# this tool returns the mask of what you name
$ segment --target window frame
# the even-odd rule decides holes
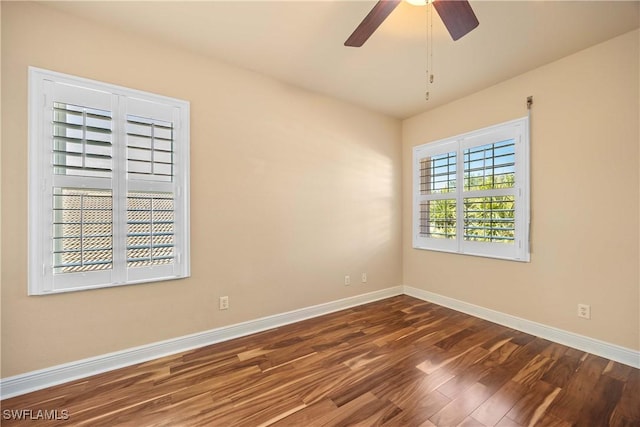
[[[529,240],[530,236],[530,177],[529,116],[520,118],[455,136],[416,146],[413,149],[412,161],[413,193],[412,244],[414,249],[437,251],[525,262],[530,262]],[[464,205],[465,199],[489,197],[513,196],[515,205],[514,210],[514,243],[472,241],[459,237],[464,235]],[[465,190],[464,153],[466,149],[497,143],[514,139],[514,186],[510,188],[501,188],[478,190]],[[420,232],[421,220],[420,206],[422,202],[441,199],[454,200],[456,204],[455,210],[456,232],[454,238],[431,238]],[[447,192],[426,194],[421,193],[421,159],[452,153],[456,154],[455,183],[455,190]]]
[[[28,67],[29,85],[28,106],[29,122],[28,149],[29,204],[28,209],[29,260],[28,295],[42,295],[176,279],[190,276],[189,176],[190,104],[186,101],[34,67]],[[98,190],[111,192],[111,267],[103,270],[54,273],[54,237],[65,239],[54,232],[54,192],[73,189],[84,191]],[[96,109],[100,106],[111,115],[110,140],[110,174],[106,177],[54,173],[54,103],[78,106],[89,109]],[[154,263],[152,254],[150,264],[142,267],[128,267],[127,245],[129,221],[127,199],[140,192],[172,194],[173,200],[170,220],[172,224],[170,241],[172,261],[166,264]],[[169,182],[161,182],[153,177],[147,181],[128,178],[128,146],[127,119],[136,115],[171,122],[173,127],[171,139],[171,159],[172,175]],[[155,219],[148,219],[151,228]],[[152,242],[149,254],[155,249]],[[82,147],[88,142],[82,138]],[[150,227],[149,236],[155,233]],[[86,155],[83,147],[81,157]],[[81,231],[80,239],[85,238]]]

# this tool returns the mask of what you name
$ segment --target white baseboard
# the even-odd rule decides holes
[[[11,377],[0,379],[0,399],[5,399],[82,378],[135,364],[248,335],[356,306],[403,294],[424,300],[565,345],[610,359],[640,369],[640,352],[551,327],[524,319],[409,286],[398,286],[373,292],[249,321],[120,351],[51,367]]]
[[[244,336],[360,305],[403,294],[402,285],[386,289],[270,316],[172,339],[68,363],[1,379],[0,384],[0,399],[5,399],[78,379],[143,362]]]
[[[561,344],[613,360],[640,369],[640,352],[630,349],[549,326],[472,304],[409,286],[403,286],[404,294],[427,301],[508,327]]]

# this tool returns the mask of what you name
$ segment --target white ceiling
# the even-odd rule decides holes
[[[435,82],[430,91],[430,100],[426,102],[427,9],[402,2],[362,48],[346,48],[342,44],[375,4],[375,0],[347,1],[199,1],[181,2],[79,1],[45,2],[49,6],[129,31],[137,32],[166,43],[206,55],[271,76],[288,83],[348,101],[399,118],[405,118],[477,91],[537,67],[639,27],[640,23],[640,1],[500,1],[470,0],[480,23],[479,27],[458,41],[452,42],[437,14],[433,14],[433,53]]]

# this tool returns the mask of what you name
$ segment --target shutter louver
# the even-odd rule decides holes
[[[424,199],[420,201],[419,216],[419,234],[425,238],[448,239],[456,239],[456,199],[444,198],[444,194],[455,192],[456,184],[457,153],[454,151],[445,153],[422,158],[419,162],[420,196]]]
[[[53,162],[54,174],[60,175],[111,178],[112,173],[112,119],[110,111],[101,110],[55,102],[53,106]]]
[[[147,180],[169,182],[173,181],[173,126],[170,122],[145,118],[131,115],[127,115],[127,169],[129,179]]]
[[[488,196],[490,197],[472,198],[464,198],[464,220],[465,240],[488,242],[507,243],[513,243],[515,236],[515,203],[514,196]]]
[[[456,187],[456,162],[457,156],[456,152],[450,152],[444,154],[425,158],[420,160],[420,191],[422,195],[437,193],[446,193],[455,191]]]
[[[515,142],[514,139],[470,148],[464,150],[464,163],[465,191],[483,190],[503,188],[511,188],[514,186],[515,162]]]
[[[464,150],[464,175],[465,179],[464,218],[464,240],[471,241],[505,243],[513,243],[515,236],[515,198],[513,194],[498,195],[497,192],[505,189],[511,193],[515,185],[515,140],[510,139],[504,141],[472,147]],[[483,197],[469,197],[475,192],[484,192]]]
[[[174,202],[172,193],[147,193],[129,192],[127,199],[127,267],[141,267],[174,263]]]
[[[55,274],[111,269],[113,265],[113,255],[112,196],[111,191],[59,188],[55,188],[53,196],[53,268]]]
[[[455,199],[442,199],[436,200],[424,201],[420,203],[420,234],[425,237],[447,239],[455,239],[456,235],[456,203]]]

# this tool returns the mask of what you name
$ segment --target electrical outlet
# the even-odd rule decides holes
[[[578,311],[577,313],[578,317],[586,319],[590,319],[591,317],[590,309],[591,309],[590,305],[584,304],[578,304]]]
[[[350,276],[349,275],[345,275],[344,279],[344,283],[347,287],[348,286],[351,284]]]
[[[229,309],[229,297],[227,296],[221,296],[219,299],[219,309],[221,310],[225,310]]]
[[[362,283],[366,283],[367,281],[367,274],[368,273],[365,272],[361,273],[361,281]]]

